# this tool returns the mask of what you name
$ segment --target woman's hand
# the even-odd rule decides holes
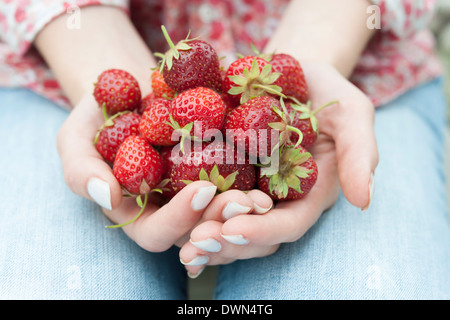
[[[281,243],[295,241],[302,237],[326,209],[330,208],[336,201],[341,187],[344,195],[350,203],[363,210],[367,209],[371,201],[373,186],[373,175],[378,162],[378,154],[374,129],[374,107],[366,96],[330,65],[321,63],[302,63],[308,85],[313,108],[337,99],[339,103],[331,106],[318,113],[320,136],[311,152],[317,163],[319,172],[317,182],[309,194],[303,199],[294,201],[280,202],[271,210],[264,214],[241,214],[233,217],[222,223],[215,221],[204,221],[192,230],[190,241],[181,248],[180,257],[183,262],[199,261],[200,265],[186,265],[187,272],[193,276],[198,275],[205,265],[227,264],[236,260],[265,256],[274,253]],[[220,244],[220,251],[212,253],[198,247],[198,243],[205,243],[214,239]],[[220,208],[213,200],[205,211],[205,216]],[[253,190],[254,194],[260,196],[261,191]],[[209,257],[199,259],[196,257]]]

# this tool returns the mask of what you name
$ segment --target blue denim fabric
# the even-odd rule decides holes
[[[266,258],[243,260],[219,268],[216,299],[450,299],[450,235],[444,167],[444,141],[446,126],[446,108],[440,80],[435,80],[413,90],[376,111],[376,130],[380,154],[380,163],[375,175],[375,192],[373,204],[367,213],[353,207],[341,196],[335,206],[323,214],[315,226],[296,242],[282,245],[276,253]],[[164,253],[148,253],[141,249],[121,231],[102,228],[109,223],[96,204],[73,194],[65,184],[56,145],[56,135],[68,113],[47,100],[25,89],[0,89],[0,299],[186,299],[186,274],[179,260],[176,247]]]

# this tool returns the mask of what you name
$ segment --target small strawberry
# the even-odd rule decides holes
[[[244,191],[253,190],[255,183],[255,172],[254,165],[250,163],[246,157],[235,149],[234,146],[224,142],[213,142],[211,143],[202,143],[197,145],[194,143],[189,151],[184,153],[177,159],[173,159],[173,166],[171,172],[171,179],[175,192],[179,191],[192,181],[205,180],[210,181],[218,187],[218,192],[223,192],[230,189],[236,189]]]
[[[170,116],[169,112],[171,101],[163,98],[157,98],[152,101],[151,105],[147,107],[143,113],[139,126],[140,135],[153,145],[164,146],[169,146],[174,145],[178,142],[172,139],[172,134],[174,129],[166,122],[170,122]]]
[[[303,147],[299,145],[295,147],[291,145],[285,145],[280,151],[279,163],[274,165],[272,162],[269,166],[257,168],[257,185],[259,189],[269,195],[272,199],[281,201],[302,199],[308,194],[315,184],[318,176],[318,170],[317,165],[310,153],[306,151]]]
[[[274,85],[274,83],[280,75],[279,73],[272,72],[272,66],[265,60],[259,57],[247,56],[238,59],[231,63],[226,72],[222,85],[223,92],[227,93],[235,104],[242,104],[252,98],[272,94],[283,96],[283,95],[279,86]]]
[[[113,167],[113,174],[126,192],[133,195],[147,194],[161,182],[163,171],[163,165],[161,156],[143,137],[137,136],[129,136],[120,146],[115,159]]]
[[[299,61],[290,55],[282,53],[272,54],[269,62],[272,66],[272,71],[276,72],[281,74],[278,79],[273,83],[281,88],[284,95],[289,97],[293,97],[303,103],[306,103],[308,99],[308,88],[304,73]]]
[[[133,112],[125,111],[116,114],[109,118],[107,118],[102,126],[98,131],[94,140],[94,144],[98,152],[100,153],[104,160],[111,164],[113,163],[117,152],[120,146],[125,139],[130,136],[139,134],[138,130],[141,117]]]
[[[118,69],[108,69],[101,73],[98,78],[96,83],[94,85],[94,96],[99,106],[101,107],[105,104],[106,112],[110,115],[124,111],[131,111],[137,108],[141,99],[141,91],[138,82],[131,74],[126,71]]]
[[[166,83],[163,76],[159,70],[160,69],[155,69],[157,70],[154,70],[151,76],[151,85],[153,93],[156,99],[157,98],[162,98],[171,100],[175,97],[175,93]]]
[[[251,157],[263,157],[270,156],[274,150],[288,141],[288,132],[293,131],[297,132],[299,141],[301,141],[301,131],[289,125],[288,121],[279,100],[271,96],[263,96],[251,99],[230,111],[226,117],[222,131],[229,140],[233,140],[238,149],[244,149]]]
[[[164,55],[158,54],[156,55],[162,58],[160,71],[163,75],[165,81],[170,88],[178,94],[186,90],[198,87],[205,87],[210,88],[218,92],[221,90],[221,75],[219,58],[214,48],[207,42],[197,39],[188,39],[189,35],[185,40],[181,40],[175,45],[170,38],[166,29],[163,25],[161,28],[170,48]]]
[[[198,87],[197,88],[186,90],[175,97],[170,104],[170,114],[172,115],[173,119],[179,126],[184,128],[188,125],[194,123],[194,131],[195,135],[209,138],[215,134],[215,131],[220,130],[222,127],[225,114],[225,106],[221,96],[210,88]],[[197,125],[201,125],[201,130],[199,133]]]

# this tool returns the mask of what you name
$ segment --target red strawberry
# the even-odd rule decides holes
[[[278,133],[268,124],[281,122],[280,116],[272,108],[281,109],[280,101],[270,96],[252,98],[245,103],[235,108],[229,112],[224,122],[223,131],[228,140],[233,140],[238,149],[243,149],[252,156],[270,156],[272,150],[278,141]]]
[[[196,39],[186,39],[178,42],[176,47],[170,38],[164,26],[162,26],[163,33],[170,47],[164,56],[158,55],[162,58],[160,70],[164,77],[166,83],[175,92],[180,93],[186,90],[198,87],[205,87],[210,88],[218,92],[221,90],[221,81],[220,62],[217,54],[214,48],[208,43],[202,40]]]
[[[154,96],[157,98],[173,99],[175,95],[175,93],[166,83],[163,76],[158,69],[154,70],[151,76],[151,85]]]
[[[154,99],[155,100],[156,98],[152,91],[151,93],[147,94],[144,98],[142,98],[136,111],[138,114],[142,115],[146,108],[150,106]]]
[[[282,93],[286,96],[290,96],[295,98],[301,102],[306,103],[308,99],[308,88],[302,68],[298,60],[290,55],[282,53],[276,53],[278,54],[273,54],[270,60],[270,64],[272,65],[272,71],[277,72],[281,74],[278,79],[273,84],[281,87]]]
[[[296,147],[289,145],[280,149],[279,165],[273,163],[269,166],[257,169],[257,184],[259,189],[272,197],[272,199],[280,201],[302,199],[308,194],[315,184],[318,176],[318,170],[317,165],[309,152],[300,145]]]
[[[249,162],[245,155],[239,152],[231,145],[224,142],[213,142],[211,143],[203,143],[199,144],[193,143],[190,150],[187,151],[177,159],[173,159],[173,166],[171,172],[171,180],[175,191],[177,192],[184,188],[187,184],[193,181],[204,180],[210,181],[217,186],[220,193],[230,189],[236,189],[245,191],[253,189],[255,184],[255,172],[254,165]]]
[[[161,156],[145,139],[139,136],[130,136],[122,143],[117,153],[113,168],[113,174],[121,185],[128,193],[136,195],[147,194],[161,182],[163,171],[163,165]]]
[[[181,127],[185,127],[191,123],[198,121],[200,121],[196,124],[201,125],[201,132],[198,131],[198,127],[194,127],[194,133],[198,136],[202,135],[205,138],[209,138],[215,134],[215,131],[220,130],[222,127],[225,114],[225,105],[220,95],[211,89],[203,87],[198,87],[196,88],[187,90],[176,96],[172,101],[170,108],[170,112],[173,117],[173,120]]]
[[[117,152],[120,146],[125,139],[130,136],[139,134],[138,128],[141,117],[137,114],[133,112],[126,111],[124,112],[118,113],[107,119],[100,129],[98,131],[94,141],[94,144],[97,150],[108,163],[113,163]]]
[[[139,131],[142,137],[144,137],[147,141],[153,145],[164,146],[169,146],[174,145],[178,142],[172,139],[172,134],[174,129],[168,124],[165,122],[170,122],[170,117],[169,110],[171,101],[163,98],[158,98],[152,101],[150,106],[146,108],[142,116],[139,126]]]
[[[123,70],[117,69],[109,69],[100,74],[97,81],[94,85],[94,96],[99,106],[105,105],[107,113],[110,115],[127,110],[131,111],[137,108],[141,99],[141,91],[137,80],[129,73]]]
[[[270,93],[272,94],[281,95],[281,88],[273,84],[280,75],[279,73],[274,73],[270,64],[265,60],[259,57],[247,56],[236,60],[227,69],[222,85],[223,92],[227,93],[235,104],[242,104],[252,98],[266,95]]]

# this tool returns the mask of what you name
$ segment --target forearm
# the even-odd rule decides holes
[[[370,4],[368,0],[293,0],[289,5],[279,25],[264,51],[268,53],[276,51],[290,54],[302,61],[314,61],[330,63],[346,77],[350,76],[364,48],[375,31],[367,27],[366,22],[368,17],[367,8]]]
[[[74,106],[82,96],[93,91],[93,84],[101,72],[109,68],[121,68],[131,73],[139,82],[143,96],[150,91],[150,69],[157,65],[154,57],[137,32],[126,14],[118,8],[105,6],[93,6],[80,9],[81,27],[77,29],[69,29],[66,25],[67,16],[62,15],[50,23],[40,32],[35,41],[35,45],[50,67],[69,99]]]

